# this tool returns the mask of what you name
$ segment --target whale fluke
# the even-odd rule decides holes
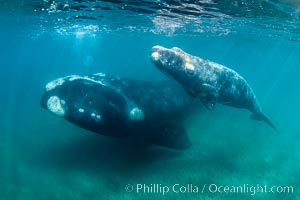
[[[278,133],[279,133],[279,131],[277,127],[268,119],[264,113],[260,112],[261,113],[255,113],[251,115],[251,119],[257,120],[259,121],[263,121],[265,122],[271,127]]]

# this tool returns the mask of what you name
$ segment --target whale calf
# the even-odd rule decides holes
[[[158,69],[170,76],[182,85],[189,95],[195,98],[199,98],[205,107],[210,110],[214,110],[217,102],[229,106],[246,109],[252,112],[251,118],[257,120],[266,122],[270,126],[278,132],[278,130],[263,112],[259,102],[254,92],[245,79],[235,71],[222,65],[191,55],[176,47],[170,49],[160,46],[153,46],[151,53],[151,57],[153,62]]]
[[[182,119],[188,111],[193,99],[174,81],[151,82],[118,77],[100,73],[89,76],[84,76],[72,75],[57,79],[48,83],[42,96],[40,103],[42,107],[54,114],[82,128],[104,135],[122,138],[129,138],[174,149],[183,150],[189,148],[191,144],[182,123]]]

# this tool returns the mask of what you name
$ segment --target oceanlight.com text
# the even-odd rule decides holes
[[[294,186],[289,186],[273,185],[271,186],[258,184],[254,185],[249,184],[235,185],[229,185],[207,184],[181,184],[177,183],[168,185],[166,184],[145,184],[139,183],[133,185],[128,183],[125,187],[125,191],[129,193],[148,194],[153,194],[166,195],[171,193],[180,194],[190,193],[199,194],[203,193],[220,194],[248,194],[253,196],[259,193],[282,194],[294,194]]]

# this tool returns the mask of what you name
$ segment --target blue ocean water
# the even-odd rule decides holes
[[[278,1],[274,0],[230,1],[207,0],[199,1],[180,0],[134,1],[123,0],[114,1],[86,0],[52,1],[48,0],[8,1],[1,0],[0,5],[1,44],[0,51],[1,65],[0,82],[1,104],[0,127],[0,199],[10,200],[37,199],[207,199],[279,199],[298,200],[300,196],[300,147],[299,108],[300,96],[298,87],[300,86],[300,37],[299,2],[291,0]],[[262,122],[250,120],[248,111],[218,105],[214,113],[200,107],[194,116],[186,116],[185,124],[193,146],[184,152],[154,146],[148,149],[142,149],[120,139],[111,138],[85,131],[53,115],[41,108],[39,102],[46,83],[56,78],[72,74],[88,75],[99,72],[142,80],[155,81],[169,79],[151,63],[150,52],[153,45],[172,47],[176,46],[191,54],[222,64],[235,70],[245,77],[254,90],[268,116],[280,130],[279,135]],[[294,191],[268,192],[222,192],[209,191],[208,187],[214,184],[220,186],[249,186],[265,185],[269,188],[273,186],[292,186]],[[170,188],[175,184],[186,186],[192,184],[199,187],[199,192],[169,192],[163,195],[161,192],[139,191],[126,192],[125,187],[129,184],[134,187],[139,184],[166,186]],[[204,184],[207,190],[202,191]]]

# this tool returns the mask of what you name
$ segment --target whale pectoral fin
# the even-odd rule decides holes
[[[173,124],[171,125],[167,125],[159,127],[158,126],[156,130],[153,130],[153,134],[152,132],[150,139],[150,142],[157,145],[178,150],[185,150],[191,147],[191,143],[186,133],[186,131],[184,127],[179,125]]]
[[[203,104],[207,109],[211,111],[215,110],[215,106],[217,102],[218,97],[218,93],[216,89],[212,86],[208,84],[202,84],[201,87],[201,92],[198,93],[198,96]]]

